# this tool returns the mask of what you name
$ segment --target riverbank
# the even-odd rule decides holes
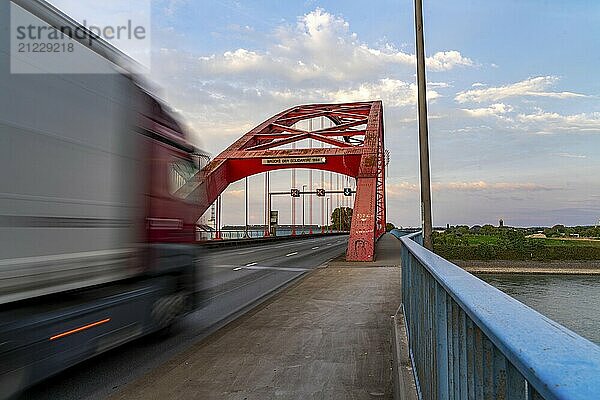
[[[469,228],[464,225],[447,229],[443,232],[434,232],[433,241],[435,253],[449,260],[509,260],[518,263],[527,262],[534,260],[542,263],[555,261],[568,262],[575,260],[597,262],[600,258],[600,241],[589,237],[584,238],[558,237],[532,237],[532,228],[514,228],[504,227],[498,228],[489,226]],[[589,228],[593,231],[584,230],[573,234],[595,234],[595,228]]]
[[[471,273],[477,274],[481,273],[500,274],[504,273],[517,274],[558,274],[581,275],[600,275],[600,260],[580,260],[568,261],[564,260],[546,261],[492,260],[452,260],[452,262]]]

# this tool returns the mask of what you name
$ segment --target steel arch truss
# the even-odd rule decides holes
[[[287,168],[312,168],[340,173],[356,178],[357,188],[346,259],[350,261],[373,261],[376,240],[385,232],[386,225],[385,198],[385,163],[383,109],[381,101],[355,103],[302,105],[291,108],[272,117],[247,133],[220,154],[200,172],[200,178],[193,187],[181,188],[201,204],[202,214],[230,184],[243,178],[263,172]],[[331,126],[310,131],[297,128],[299,122],[321,117],[331,120]],[[331,145],[327,148],[278,148],[307,139]],[[267,159],[288,161],[280,164],[271,164]],[[311,163],[309,157],[316,157],[319,161]]]

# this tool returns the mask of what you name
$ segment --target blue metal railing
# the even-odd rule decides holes
[[[404,236],[410,235],[411,239],[422,245],[422,235],[421,231],[416,232],[413,230],[394,228],[389,233],[399,239]]]
[[[420,233],[402,236],[402,293],[403,309],[409,341],[409,346],[420,398],[428,400],[469,399],[600,399],[600,347],[537,312],[418,244]]]

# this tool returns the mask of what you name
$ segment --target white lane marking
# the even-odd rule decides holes
[[[306,268],[301,268],[281,267],[261,266],[254,266],[250,267],[244,267],[244,269],[253,270],[277,270],[282,271],[297,272],[301,272],[311,270]]]
[[[285,256],[288,257],[298,254],[298,252],[292,252],[294,253],[290,253]]]
[[[251,253],[261,250],[259,249],[253,249],[255,250],[250,250],[246,251],[238,252],[235,254],[242,255]]]
[[[301,272],[308,271],[311,269],[303,268],[284,267],[266,266],[262,266],[255,265],[251,266],[244,266],[233,268],[234,271],[245,270],[275,270],[293,272]]]
[[[312,250],[313,250],[319,249],[319,246],[315,246],[317,247],[313,247]]]
[[[249,267],[257,264],[257,262],[254,262],[246,264],[246,267]]]

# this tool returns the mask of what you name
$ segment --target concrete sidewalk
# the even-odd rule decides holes
[[[401,258],[400,254],[401,246],[400,241],[394,236],[386,232],[375,244],[375,260],[371,262],[355,262],[345,261],[345,254],[328,263],[330,267],[352,267],[395,266],[397,267],[401,265]]]
[[[392,352],[390,319],[400,304],[400,245],[398,239],[386,235],[379,247],[387,249],[386,267],[365,268],[361,265],[341,264],[319,269],[307,275],[293,286],[278,294],[258,307],[131,384],[112,398],[117,399],[353,399],[392,399]]]

